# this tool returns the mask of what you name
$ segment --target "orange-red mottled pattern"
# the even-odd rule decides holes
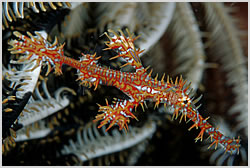
[[[14,48],[8,49],[14,54],[20,53],[28,55],[18,61],[31,60],[35,60],[38,67],[42,61],[47,62],[48,68],[47,75],[51,70],[51,65],[55,70],[55,74],[62,74],[61,68],[62,64],[66,64],[79,70],[79,77],[80,83],[90,87],[93,86],[97,88],[98,84],[113,86],[118,88],[131,98],[127,100],[123,100],[115,99],[113,103],[110,105],[106,99],[106,106],[100,106],[99,111],[101,113],[96,116],[95,122],[102,120],[98,128],[99,128],[109,123],[109,125],[106,131],[115,125],[119,126],[120,130],[125,129],[127,132],[130,119],[134,119],[138,120],[136,116],[131,112],[140,104],[144,109],[143,103],[149,99],[155,102],[155,107],[158,107],[160,103],[170,106],[174,109],[173,118],[177,119],[180,114],[180,121],[189,119],[194,123],[189,129],[190,131],[193,127],[202,129],[195,140],[203,140],[203,136],[205,132],[211,137],[212,144],[208,147],[215,145],[216,149],[219,143],[224,148],[226,152],[234,153],[239,152],[240,142],[240,138],[236,139],[227,137],[220,132],[207,122],[208,118],[204,119],[200,114],[195,104],[198,100],[191,101],[190,92],[190,82],[188,85],[186,80],[176,78],[175,83],[168,75],[166,83],[164,80],[164,74],[160,80],[158,80],[158,75],[153,79],[151,76],[152,71],[147,73],[148,68],[144,68],[141,63],[139,55],[143,51],[134,47],[134,42],[138,37],[133,38],[127,29],[128,38],[125,36],[121,30],[119,30],[120,35],[111,30],[108,31],[114,35],[112,37],[106,33],[106,34],[110,41],[106,42],[107,46],[106,50],[112,49],[117,51],[118,55],[110,59],[121,57],[127,61],[126,65],[130,65],[136,69],[136,72],[122,72],[97,65],[97,62],[100,57],[96,57],[96,55],[83,54],[79,61],[68,57],[65,57],[63,51],[63,45],[57,46],[57,39],[53,44],[49,44],[38,32],[36,37],[35,37],[29,33],[30,38],[17,32],[13,33],[22,41],[12,40],[9,44]]]

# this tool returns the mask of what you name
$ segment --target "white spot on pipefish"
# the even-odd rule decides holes
[[[140,92],[142,90],[141,86],[138,86],[134,85],[134,87],[136,87]]]
[[[152,90],[152,94],[157,93],[158,93],[160,92],[153,89]]]
[[[89,81],[92,82],[96,81],[96,78],[93,78]]]

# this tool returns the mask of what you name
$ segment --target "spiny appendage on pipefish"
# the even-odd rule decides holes
[[[102,56],[96,57],[96,53],[92,54],[94,55],[87,54],[83,54],[82,52],[82,58],[81,56],[79,62],[80,66],[78,69],[78,77],[76,80],[76,81],[80,81],[80,85],[84,85],[85,87],[89,87],[90,89],[93,85],[94,86],[94,90],[96,90],[100,81],[100,77],[101,71],[106,71],[107,68],[102,68],[98,66],[97,67],[97,62],[101,57]],[[73,63],[69,63],[70,66],[71,65]],[[92,72],[94,71],[95,73]],[[90,66],[92,67],[89,67]],[[93,75],[90,75],[91,74]]]
[[[119,36],[115,31],[109,29],[108,31],[113,34],[113,36],[109,36],[106,32],[104,34],[111,40],[104,43],[109,47],[103,50],[114,50],[118,52],[118,55],[114,56],[115,57],[110,58],[110,60],[121,57],[125,59],[127,63],[121,66],[122,67],[129,65],[130,65],[136,69],[142,69],[143,67],[139,56],[144,50],[137,49],[134,44],[134,41],[140,37],[138,36],[134,38],[133,39],[134,34],[131,34],[127,28],[126,31],[128,35],[128,37],[126,37],[122,31],[123,30],[118,30],[120,34]]]
[[[29,60],[36,61],[37,65],[33,68],[28,71],[32,71],[38,67],[42,61],[47,63],[48,67],[46,75],[54,68],[55,70],[55,74],[61,75],[62,73],[61,69],[62,63],[62,59],[60,58],[64,55],[63,48],[65,44],[65,42],[63,45],[57,46],[58,42],[56,37],[52,45],[38,32],[35,32],[36,36],[34,36],[29,32],[26,33],[30,36],[28,37],[26,36],[17,31],[16,31],[12,33],[21,40],[19,41],[15,40],[11,40],[8,44],[12,46],[12,48],[8,49],[11,53],[12,54],[24,54],[24,56],[17,61],[19,62],[23,62]]]
[[[98,104],[99,108],[98,112],[102,112],[102,114],[97,115],[95,120],[92,122],[96,122],[100,120],[103,120],[98,127],[99,128],[107,124],[109,124],[109,127],[105,130],[107,131],[116,124],[119,126],[119,130],[125,129],[123,130],[128,131],[128,123],[130,122],[130,118],[136,119],[137,120],[136,116],[131,112],[134,106],[134,102],[132,102],[128,100],[118,101],[113,104],[109,105],[107,98],[106,100],[106,106],[102,106]]]

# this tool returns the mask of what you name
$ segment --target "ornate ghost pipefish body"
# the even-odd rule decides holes
[[[30,60],[37,61],[37,66],[43,61],[48,65],[47,74],[54,68],[56,74],[61,75],[62,73],[61,68],[62,64],[66,64],[78,70],[78,80],[83,84],[90,87],[93,86],[97,88],[98,84],[113,86],[118,88],[131,98],[127,100],[114,99],[113,104],[109,104],[106,99],[106,106],[99,105],[99,112],[103,112],[97,115],[94,122],[102,120],[98,128],[99,128],[109,123],[109,127],[105,130],[107,131],[116,124],[118,125],[120,130],[125,129],[127,132],[130,118],[138,120],[132,112],[139,104],[144,109],[143,103],[149,99],[155,102],[155,107],[158,107],[161,102],[174,108],[173,118],[177,119],[180,114],[180,121],[184,118],[185,122],[188,119],[193,121],[193,125],[188,129],[190,130],[195,127],[201,129],[200,134],[195,138],[196,142],[199,138],[202,142],[204,133],[208,133],[211,139],[212,143],[208,148],[209,148],[215,144],[216,149],[219,143],[225,150],[225,152],[235,153],[239,153],[240,142],[240,138],[236,139],[227,137],[220,132],[207,122],[208,118],[204,119],[200,114],[197,107],[195,105],[199,100],[200,98],[193,100],[190,93],[190,84],[180,76],[180,79],[176,78],[175,83],[168,75],[166,83],[164,80],[165,74],[163,76],[161,80],[158,80],[158,73],[154,79],[151,76],[152,72],[146,73],[149,67],[145,68],[143,67],[139,56],[143,51],[135,47],[134,42],[139,36],[135,37],[127,30],[128,37],[125,36],[123,32],[119,30],[120,35],[112,30],[108,30],[114,36],[110,37],[105,31],[106,36],[110,39],[105,44],[109,47],[104,50],[114,50],[119,54],[111,58],[112,59],[122,57],[128,62],[122,66],[130,65],[137,71],[133,72],[124,72],[103,67],[97,64],[97,62],[100,57],[94,57],[97,55],[83,54],[79,61],[65,56],[64,57],[63,47],[64,45],[57,46],[57,40],[55,40],[53,44],[48,43],[38,32],[36,37],[28,32],[29,37],[23,35],[18,32],[14,32],[14,35],[18,37],[21,41],[13,40],[8,43],[14,48],[9,49],[13,55],[19,53],[29,55],[19,60],[20,61]]]

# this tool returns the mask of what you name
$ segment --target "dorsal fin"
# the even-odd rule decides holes
[[[135,69],[139,69],[143,68],[142,65],[139,55],[139,54],[143,52],[144,50],[137,49],[134,44],[134,41],[140,36],[133,38],[133,34],[131,35],[127,28],[126,31],[128,32],[126,33],[130,36],[126,37],[120,28],[118,31],[119,31],[119,34],[118,34],[114,31],[110,29],[108,31],[114,35],[112,37],[110,36],[105,32],[104,34],[108,37],[110,41],[107,41],[105,44],[109,47],[104,49],[104,50],[108,50],[112,49],[114,50],[118,50],[118,55],[117,55],[109,59],[111,60],[120,57],[124,58],[125,59],[127,63],[122,66],[130,65],[134,67]]]

